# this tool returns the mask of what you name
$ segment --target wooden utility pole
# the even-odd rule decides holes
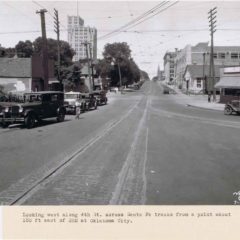
[[[92,85],[94,91],[95,89],[94,76],[94,72],[93,57],[91,47],[91,43],[89,43],[89,47],[90,57],[91,66],[92,74]]]
[[[211,85],[210,89],[208,89],[208,94],[212,94],[209,91],[213,92],[213,99],[214,103],[216,100],[216,96],[215,81],[215,77],[214,60],[214,45],[213,36],[216,30],[216,15],[217,11],[216,10],[217,8],[215,7],[208,12],[209,16],[208,18],[209,20],[210,26],[209,24],[210,29],[211,43],[210,60],[209,73],[210,82],[209,85]]]
[[[89,51],[88,47],[89,43],[87,41],[83,43],[85,47],[87,60],[88,68],[88,75],[90,83],[90,89],[91,87],[90,92],[94,91],[93,90],[93,79],[91,79],[91,72],[90,68],[91,70],[89,55]]]
[[[57,35],[57,74],[59,82],[62,83],[60,76],[61,69],[60,50],[60,34],[59,23],[58,12],[55,8],[54,11],[54,25],[55,29],[54,30]]]
[[[48,71],[48,56],[47,43],[46,30],[45,17],[45,13],[48,11],[45,9],[41,9],[40,11],[36,11],[37,14],[40,14],[41,21],[42,37],[42,67],[43,77],[44,85],[43,87],[45,91],[48,90],[48,80],[49,76]]]
[[[203,94],[205,94],[206,88],[206,83],[205,68],[205,58],[206,54],[204,51],[203,56],[203,79],[202,77],[203,81],[202,80],[203,84]]]

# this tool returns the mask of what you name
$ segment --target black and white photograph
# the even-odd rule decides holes
[[[178,205],[227,205],[231,206],[240,204],[240,15],[240,2],[236,1],[77,1],[0,1],[0,206],[16,206],[115,205],[143,205],[147,206]]]

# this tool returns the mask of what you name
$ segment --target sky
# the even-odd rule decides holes
[[[151,78],[157,74],[158,65],[163,71],[163,57],[166,52],[184,48],[188,44],[195,45],[199,42],[210,42],[210,38],[208,13],[211,8],[217,7],[217,15],[216,31],[214,35],[214,44],[218,46],[240,46],[240,1],[170,1],[166,2],[156,1],[82,1],[80,0],[70,1],[4,1],[0,0],[0,44],[4,47],[13,47],[20,41],[30,40],[32,41],[41,35],[41,29],[40,16],[36,12],[43,8],[47,9],[46,20],[47,37],[56,39],[56,34],[54,31],[54,8],[58,10],[60,23],[60,39],[67,42],[67,15],[78,15],[84,19],[85,26],[95,27],[98,32],[98,57],[101,58],[104,47],[107,43],[120,42],[127,42],[131,49],[133,58],[140,68],[148,73]],[[107,37],[102,37],[123,26],[136,19],[148,11],[149,14],[142,19],[140,24],[118,32]],[[149,11],[149,10],[162,3],[157,11]]]

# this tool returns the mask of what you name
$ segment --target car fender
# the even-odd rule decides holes
[[[25,116],[23,117],[27,117],[29,114],[33,114],[36,115],[35,111],[32,109],[27,109],[25,110],[23,115]]]
[[[63,106],[59,107],[57,110],[57,114],[61,111],[63,111],[65,115],[66,113],[66,108]]]

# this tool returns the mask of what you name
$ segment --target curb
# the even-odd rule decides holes
[[[193,105],[189,104],[186,104],[186,106],[196,108],[205,110],[218,111],[223,111],[223,109],[219,109],[207,108]]]

